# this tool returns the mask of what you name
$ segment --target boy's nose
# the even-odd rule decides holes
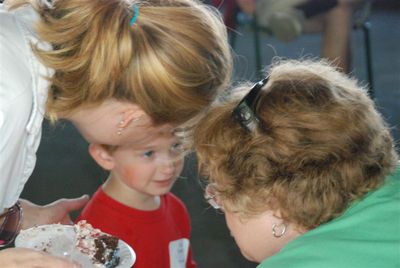
[[[175,161],[171,161],[163,163],[162,168],[162,172],[165,174],[172,175],[175,171]]]
[[[172,174],[175,170],[176,164],[176,160],[173,158],[167,157],[169,158],[164,159],[161,164],[162,168],[162,171],[165,173],[170,173]]]

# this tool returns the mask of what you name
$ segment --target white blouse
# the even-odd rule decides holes
[[[49,83],[44,77],[52,75],[52,71],[44,67],[36,58],[31,50],[30,43],[38,43],[36,35],[33,29],[33,24],[39,17],[31,7],[20,8],[14,11],[7,11],[4,6],[0,3],[0,211],[13,205],[18,199],[28,178],[32,173],[36,160],[36,152],[40,143],[42,126]],[[49,49],[49,45],[39,44],[41,48]]]

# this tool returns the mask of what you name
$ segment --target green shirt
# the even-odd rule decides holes
[[[365,198],[353,204],[339,217],[310,231],[290,242],[277,254],[263,261],[257,268],[364,268],[400,268],[400,164],[395,173],[387,178],[384,185],[377,190],[367,194]]]

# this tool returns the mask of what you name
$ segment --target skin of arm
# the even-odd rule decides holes
[[[47,267],[70,268],[81,268],[81,265],[75,262],[72,262],[66,259],[52,256],[44,252],[27,249],[21,248],[9,248],[0,251],[0,267],[7,268],[17,268],[21,267],[28,268],[43,268]]]

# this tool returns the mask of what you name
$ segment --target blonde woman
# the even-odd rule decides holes
[[[34,225],[57,222],[69,223],[68,211],[82,207],[87,201],[87,196],[74,200],[60,200],[43,208],[23,200],[17,201],[25,183],[34,168],[36,151],[40,141],[42,120],[45,115],[53,122],[60,118],[70,120],[88,142],[112,145],[135,144],[151,139],[154,126],[166,123],[176,126],[193,122],[213,99],[217,92],[229,82],[232,66],[230,51],[227,43],[225,27],[218,13],[196,0],[175,0],[167,1],[83,0],[31,1],[6,1],[8,7],[0,6],[0,59],[0,155],[0,210],[1,218],[0,241],[3,246],[12,242],[19,228],[27,228]],[[37,252],[19,254],[20,249],[7,249],[0,252],[0,267],[70,267],[68,263]]]
[[[250,260],[260,263],[259,268],[280,267],[302,268],[329,267],[399,267],[400,222],[400,167],[389,129],[364,89],[357,82],[324,63],[308,61],[283,61],[273,65],[266,79],[262,80],[252,88],[246,85],[238,88],[236,92],[211,109],[196,129],[194,139],[201,168],[209,183],[206,189],[206,197],[212,205],[225,213],[226,222],[243,255]]]

